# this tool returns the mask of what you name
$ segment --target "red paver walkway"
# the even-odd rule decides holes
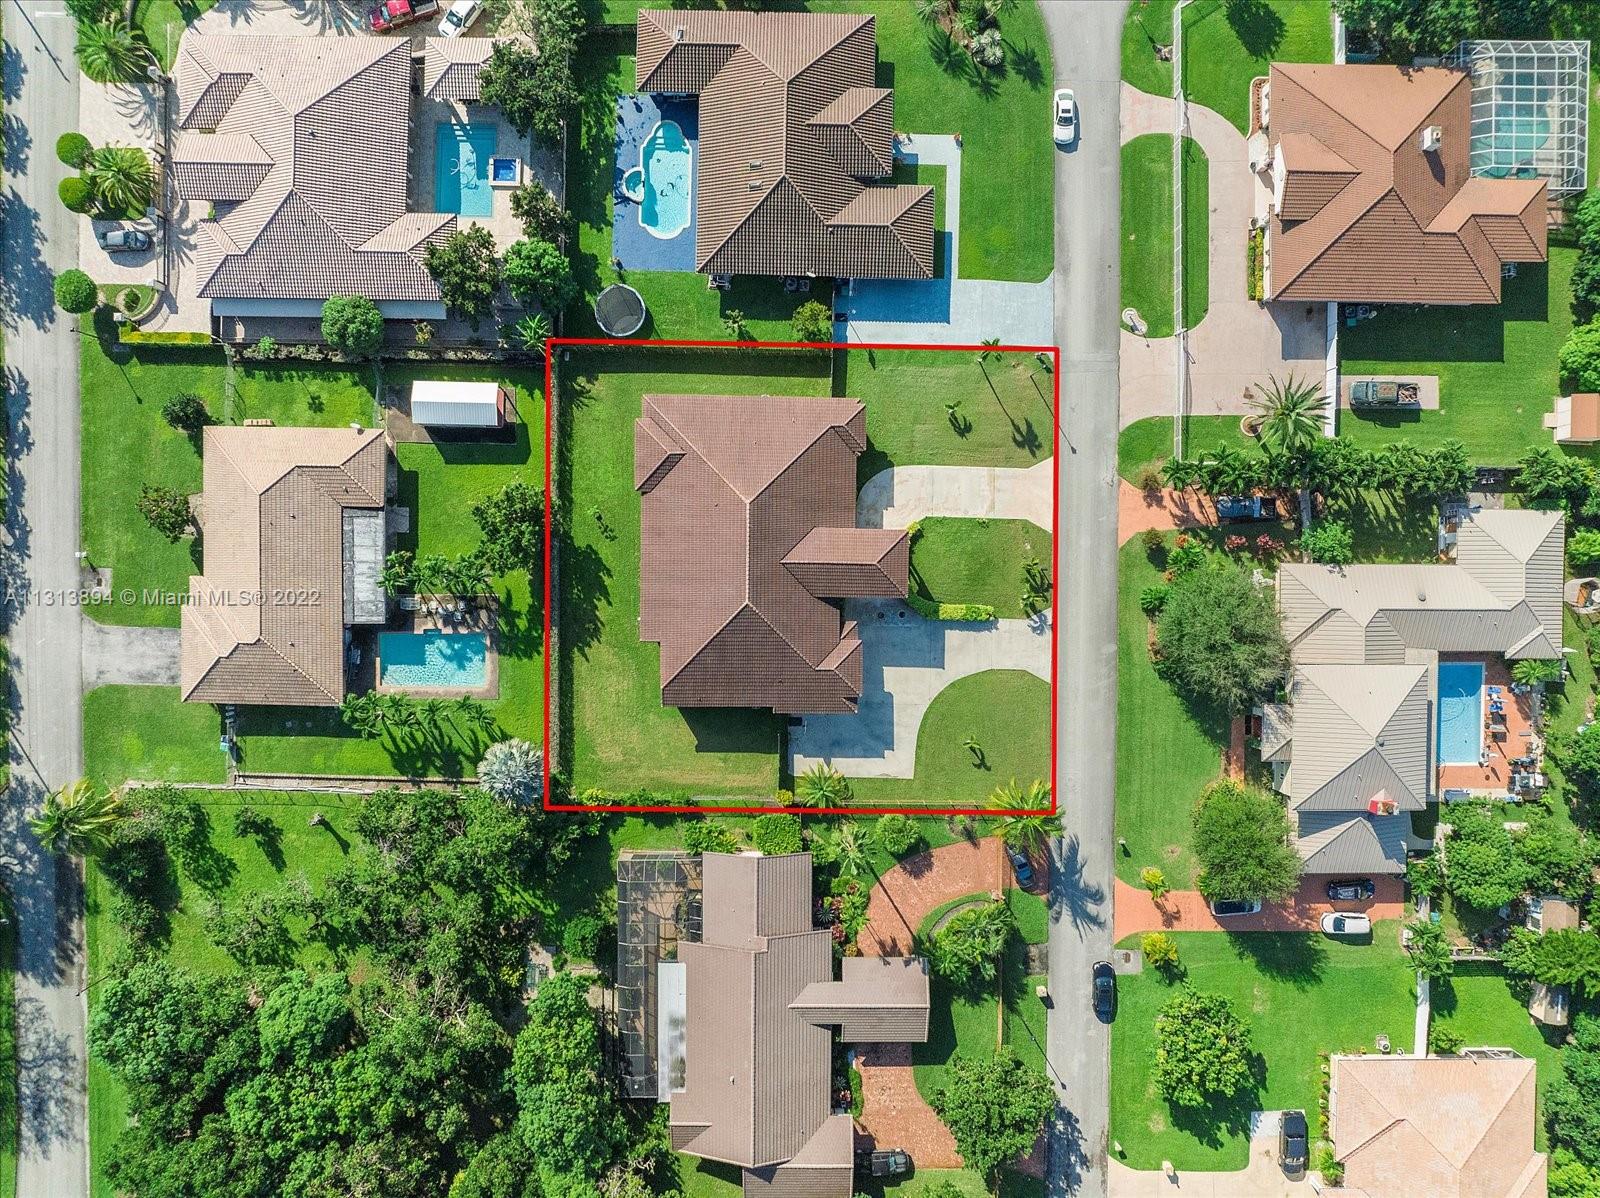
[[[1224,751],[1222,761],[1222,772],[1227,777],[1241,782],[1245,779],[1246,759],[1246,722],[1242,716],[1233,717],[1230,728],[1230,738],[1228,747]]]
[[[911,1045],[900,1043],[857,1046],[856,1063],[862,1076],[863,1110],[856,1122],[859,1131],[872,1137],[876,1147],[905,1149],[919,1168],[959,1168],[963,1165],[951,1133],[918,1092],[913,1071]]]
[[[1373,921],[1404,918],[1403,879],[1391,877],[1373,879],[1375,887],[1374,900],[1360,903],[1331,902],[1325,897],[1330,875],[1306,875],[1295,898],[1286,904],[1264,906],[1260,914],[1216,919],[1210,912],[1208,903],[1197,890],[1169,891],[1158,906],[1147,891],[1116,879],[1114,901],[1114,937],[1119,943],[1124,937],[1148,931],[1316,931],[1322,914],[1335,910],[1366,913]]]
[[[1124,480],[1119,480],[1119,544],[1125,543],[1131,538],[1148,529],[1170,530],[1176,528],[1217,524],[1215,512],[1208,498],[1189,492],[1178,492],[1168,488],[1146,493]]]

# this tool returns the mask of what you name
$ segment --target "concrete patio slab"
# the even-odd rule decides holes
[[[1048,532],[1053,526],[1053,462],[1048,458],[1027,469],[1012,468],[914,465],[888,468],[869,479],[858,494],[857,521],[862,527],[903,528],[929,515],[981,518],[1027,519]]]

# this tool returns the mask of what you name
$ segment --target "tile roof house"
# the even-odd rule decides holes
[[[641,10],[637,25],[636,81],[641,92],[698,96],[699,159],[696,165],[696,270],[713,273],[861,278],[930,279],[934,273],[934,197],[930,186],[883,184],[893,171],[893,92],[876,86],[875,22],[871,15],[672,10]]]
[[[1519,1056],[1501,1056],[1491,1056],[1334,1056],[1332,1063],[1328,1125],[1336,1159],[1344,1166],[1343,1192],[1354,1198],[1386,1198],[1403,1194],[1410,1198],[1547,1198],[1547,1157],[1535,1150],[1535,1061]]]
[[[181,41],[175,70],[177,93],[170,170],[179,196],[210,207],[198,224],[195,272],[199,297],[211,300],[213,316],[314,316],[330,294],[364,294],[392,318],[441,319],[445,314],[438,288],[422,264],[426,248],[455,230],[455,214],[407,211],[408,144],[412,111],[412,45],[409,39],[188,34]],[[463,39],[472,45],[424,51],[434,87],[450,94],[477,87],[472,60],[487,39]]]
[[[669,1132],[675,1150],[742,1168],[744,1192],[750,1198],[851,1198],[853,1186],[853,1125],[848,1111],[836,1111],[832,1098],[832,1027],[839,1027],[844,1042],[924,1042],[928,1036],[929,980],[925,962],[914,958],[845,957],[840,980],[834,978],[831,932],[813,926],[811,854],[772,856],[703,854],[703,929],[700,941],[679,943],[677,962],[663,962],[660,968],[683,975],[659,988],[681,1006],[659,1016],[682,1031],[672,1049]]]
[[[635,488],[641,493],[641,640],[659,642],[662,703],[682,707],[761,707],[787,714],[855,711],[862,686],[862,646],[854,621],[844,621],[834,599],[906,595],[910,547],[905,530],[856,527],[856,460],[866,446],[865,407],[856,399],[735,396],[645,395],[635,429]]]
[[[1458,528],[1454,564],[1334,566],[1286,563],[1277,573],[1277,601],[1293,662],[1286,703],[1263,705],[1261,753],[1298,824],[1298,845],[1308,873],[1404,872],[1407,815],[1436,798],[1435,713],[1439,654],[1490,653],[1509,658],[1559,658],[1561,651],[1564,519],[1555,512],[1485,510],[1467,514]]]
[[[1465,71],[1439,67],[1273,63],[1262,110],[1274,190],[1267,236],[1266,294],[1276,300],[1449,304],[1499,303],[1502,265],[1547,259],[1545,180],[1478,177],[1470,175],[1471,79]]]
[[[184,701],[270,705],[337,705],[344,697],[345,626],[383,623],[387,611],[378,578],[385,550],[384,511],[388,452],[382,430],[209,426],[203,431],[203,491],[198,507],[203,536],[205,574],[191,577],[189,599],[181,614],[180,689]]]

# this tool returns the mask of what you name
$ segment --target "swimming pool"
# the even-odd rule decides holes
[[[1438,668],[1438,759],[1441,764],[1476,764],[1480,759],[1483,741],[1483,713],[1482,696],[1484,681],[1484,666],[1476,662],[1440,662]]]
[[[490,216],[492,210],[492,192],[489,181],[489,165],[497,146],[498,126],[439,122],[436,127],[435,190],[436,211],[478,217]]]
[[[484,633],[447,633],[434,630],[420,632],[384,632],[379,635],[380,684],[387,686],[410,688],[428,687],[469,689],[483,687],[487,680],[488,635]]]
[[[639,222],[646,231],[660,239],[672,239],[689,227],[691,217],[692,150],[682,128],[673,120],[661,120],[640,146],[638,176],[631,170],[625,175],[624,188],[632,179],[639,195]]]

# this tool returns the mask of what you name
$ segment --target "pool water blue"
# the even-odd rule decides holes
[[[640,224],[649,232],[663,239],[675,237],[689,226],[691,211],[692,169],[692,151],[681,127],[674,121],[662,120],[640,146],[640,169],[642,173],[643,195],[639,211]]]
[[[1483,718],[1482,695],[1485,670],[1480,662],[1441,662],[1438,667],[1438,759],[1441,764],[1476,764],[1480,758],[1483,740]]]
[[[440,122],[436,127],[435,190],[436,211],[478,217],[489,216],[492,211],[492,190],[489,184],[489,163],[496,150],[498,127]]]
[[[386,686],[473,688],[485,686],[487,679],[488,637],[486,633],[450,633],[428,630],[420,633],[404,632],[384,632],[379,635],[380,682]]]

